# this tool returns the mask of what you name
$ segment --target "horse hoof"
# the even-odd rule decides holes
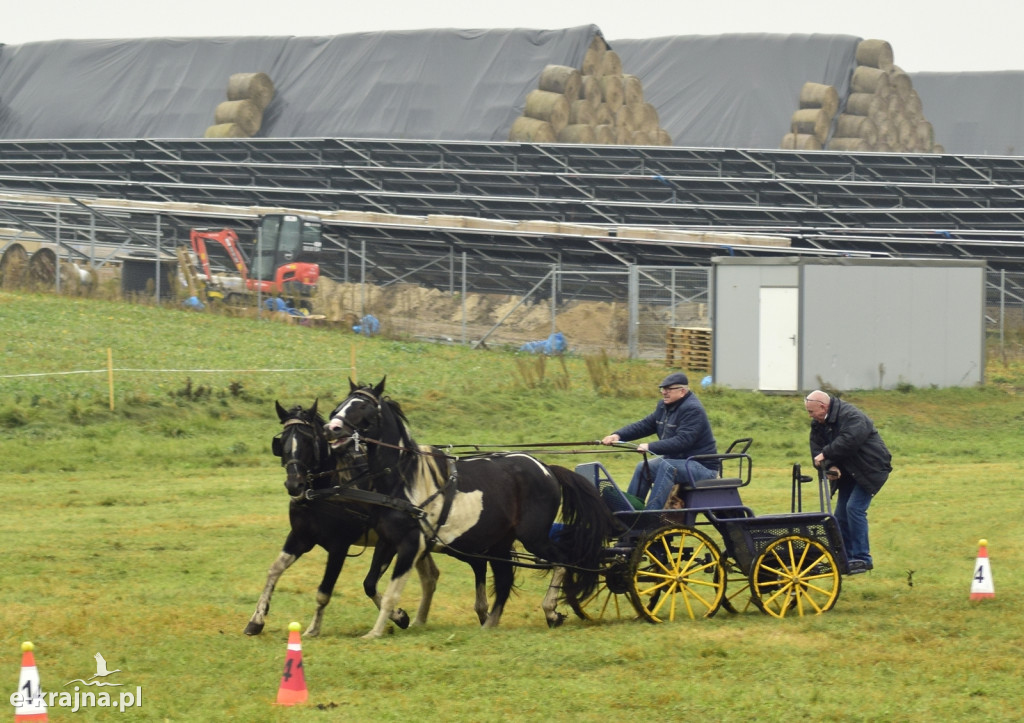
[[[252,636],[261,634],[264,628],[264,623],[259,623],[249,622],[244,631],[245,635]]]
[[[403,609],[398,609],[395,613],[395,617],[392,618],[393,622],[401,629],[407,629],[410,624],[410,618],[407,612]]]
[[[556,628],[561,626],[566,618],[566,615],[556,612],[554,618],[547,619],[548,627],[551,628]]]

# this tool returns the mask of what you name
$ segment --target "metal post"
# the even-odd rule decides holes
[[[366,242],[364,238],[361,242],[361,251],[360,268],[361,272],[360,281],[360,320],[365,314],[366,298]]]
[[[462,319],[462,344],[465,345],[468,343],[467,316],[467,253],[463,250],[462,255],[461,295]]]
[[[161,302],[162,255],[161,240],[162,236],[161,231],[161,215],[157,213],[156,218],[156,273],[155,284],[156,302],[158,306]]]
[[[57,246],[55,250],[55,273],[56,293],[59,295],[61,291],[60,269],[62,245],[61,244],[61,225],[60,206],[56,206],[56,222],[55,235]],[[69,256],[70,259],[70,251]]]
[[[256,258],[258,263],[262,266],[263,262],[262,256],[263,230],[262,222],[258,222],[256,242],[257,240]],[[262,318],[262,285],[257,277],[257,319]],[[280,237],[280,228],[277,233]]]
[[[677,296],[676,289],[676,269],[674,266],[670,272],[670,327],[674,327],[677,326],[676,319]]]
[[[628,358],[633,359],[638,358],[639,294],[639,274],[638,265],[630,264],[628,268],[628,342]]]
[[[552,279],[550,305],[551,328],[550,333],[553,334],[557,331],[556,325],[557,309],[557,297],[558,283],[560,279],[558,264],[552,266]]]
[[[1005,269],[1000,269],[1000,322],[999,326],[1000,346],[1000,353],[1005,357],[1005,325],[1006,321],[1005,312]]]

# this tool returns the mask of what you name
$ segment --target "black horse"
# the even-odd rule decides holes
[[[385,380],[373,387],[350,384],[350,394],[333,412],[324,433],[342,457],[365,454],[373,489],[391,498],[405,500],[417,513],[397,508],[383,510],[374,523],[379,538],[393,545],[397,555],[389,584],[383,596],[376,625],[365,637],[380,637],[414,564],[431,549],[439,549],[478,568],[481,560],[490,560],[494,575],[495,603],[488,614],[480,619],[485,627],[497,626],[513,584],[512,545],[518,539],[529,553],[554,566],[553,580],[542,604],[549,626],[559,625],[564,617],[556,611],[559,589],[570,605],[584,599],[598,586],[603,544],[619,530],[617,523],[589,480],[563,467],[549,466],[525,453],[501,453],[453,459],[436,448],[417,445],[408,432],[408,421],[397,402],[383,395]],[[478,575],[478,602],[483,593]]]
[[[316,500],[313,492],[346,485],[363,487],[367,484],[365,470],[359,470],[358,459],[348,456],[341,466],[323,434],[324,421],[315,403],[307,410],[298,405],[287,411],[278,402],[275,407],[284,429],[274,438],[273,451],[287,471],[285,486],[291,496],[289,511],[291,530],[278,557],[269,569],[266,583],[255,610],[245,629],[247,636],[262,633],[274,588],[281,575],[300,557],[319,544],[328,554],[325,571],[317,592],[317,608],[305,636],[319,635],[324,611],[329,602],[335,585],[351,546],[360,542],[370,545],[376,544],[371,565],[363,584],[364,592],[380,607],[381,597],[377,590],[377,582],[394,556],[394,549],[386,543],[380,544],[371,530],[376,509],[371,506],[347,502],[339,504],[326,499]],[[425,624],[439,572],[432,559],[426,555],[417,567],[424,591],[414,624]],[[409,626],[409,616],[398,608],[390,617],[401,628]]]

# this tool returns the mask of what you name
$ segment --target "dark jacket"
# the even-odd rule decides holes
[[[647,445],[650,452],[669,459],[685,459],[691,456],[717,453],[716,442],[706,412],[701,403],[692,392],[688,392],[682,399],[668,406],[661,400],[650,415],[615,432],[622,441],[632,441],[657,433],[658,440]],[[704,465],[712,469],[718,469],[718,463]]]
[[[824,422],[819,423],[812,420],[810,434],[810,446],[812,458],[822,453],[827,463],[838,465],[844,478],[849,478],[872,493],[877,493],[886,481],[892,469],[890,452],[878,433],[871,419],[854,405],[831,396],[829,410]]]

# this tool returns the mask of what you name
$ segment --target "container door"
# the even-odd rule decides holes
[[[761,287],[760,291],[759,318],[758,367],[759,389],[765,391],[796,391],[798,387],[798,289],[794,287]]]

